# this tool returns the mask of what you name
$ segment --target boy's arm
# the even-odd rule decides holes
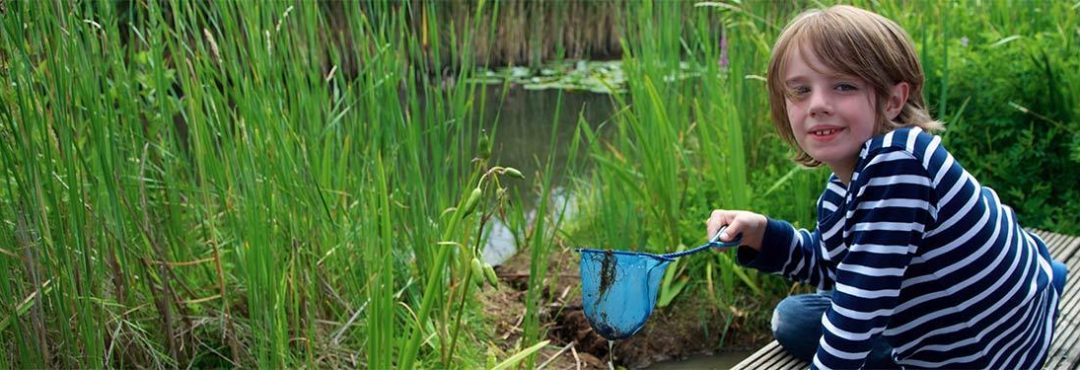
[[[820,289],[829,289],[832,284],[832,273],[823,261],[819,230],[796,229],[791,225],[783,220],[768,219],[760,248],[760,252],[748,247],[739,247],[737,254],[737,259],[740,264],[766,272],[779,274],[791,279],[816,286]]]
[[[906,270],[920,243],[924,232],[933,222],[931,207],[932,180],[920,161],[906,151],[892,151],[871,156],[868,163],[852,182],[858,185],[853,204],[856,209],[849,209],[847,214],[849,251],[837,267],[833,303],[822,320],[823,332],[812,368],[857,368],[863,366],[871,347],[871,340],[883,332],[895,309]]]

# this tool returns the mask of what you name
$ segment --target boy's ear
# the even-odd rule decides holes
[[[910,86],[907,82],[900,82],[895,84],[894,84],[890,90],[890,95],[886,102],[885,111],[886,116],[890,121],[895,119],[900,113],[907,102]]]

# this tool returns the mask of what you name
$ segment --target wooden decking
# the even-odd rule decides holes
[[[1060,305],[1061,311],[1056,327],[1055,335],[1045,367],[1047,369],[1080,369],[1080,318],[1080,283],[1077,282],[1080,270],[1080,237],[1057,234],[1038,230],[1034,230],[1047,244],[1053,257],[1067,265],[1070,273]],[[775,340],[736,365],[733,369],[803,369],[808,367],[807,363],[793,357],[783,350]]]

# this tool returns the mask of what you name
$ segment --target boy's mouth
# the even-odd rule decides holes
[[[809,131],[810,135],[821,137],[825,137],[830,136],[841,131],[841,128],[828,128],[826,129],[817,129]]]

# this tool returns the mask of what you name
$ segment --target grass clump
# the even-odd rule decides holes
[[[0,126],[0,261],[1,363],[8,367],[371,367],[449,367],[483,360],[481,336],[459,334],[483,330],[463,267],[495,205],[495,175],[488,176],[474,213],[460,211],[482,175],[497,167],[476,147],[483,118],[474,107],[475,84],[443,81],[439,53],[449,53],[470,71],[470,51],[417,42],[422,36],[408,23],[419,10],[431,11],[432,3],[377,3],[343,7],[315,2],[275,3],[251,8],[244,3],[155,1],[141,2],[10,3],[3,17]]]

